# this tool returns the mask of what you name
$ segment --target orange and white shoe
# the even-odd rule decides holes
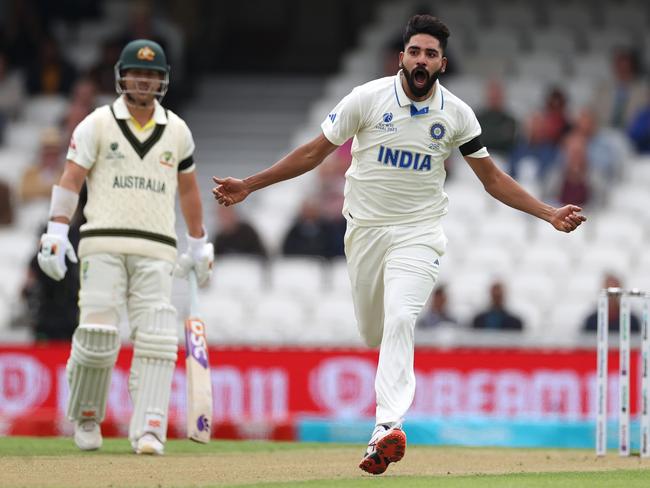
[[[387,425],[378,425],[375,429],[370,439],[366,453],[359,466],[363,470],[371,474],[377,475],[385,472],[389,464],[400,461],[404,456],[406,448],[406,436],[401,427],[390,427]]]

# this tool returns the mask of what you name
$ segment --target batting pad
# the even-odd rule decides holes
[[[66,369],[67,377],[70,390],[67,411],[68,420],[74,421],[82,419],[95,419],[100,422],[104,419],[107,399],[113,367],[117,358],[120,346],[120,340],[117,328],[111,325],[89,324],[80,324],[73,335],[71,354]]]
[[[174,308],[168,305],[162,305],[153,310],[149,317],[148,323],[141,326],[136,330],[134,344],[134,354],[129,382],[129,389],[134,405],[134,409],[129,428],[129,439],[133,442],[138,440],[145,432],[155,434],[161,442],[165,442],[167,429],[167,414],[174,368],[177,356],[178,338],[176,324],[176,313]]]

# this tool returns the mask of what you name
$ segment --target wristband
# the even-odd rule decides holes
[[[188,250],[193,259],[199,258],[204,247],[207,242],[207,233],[204,227],[203,230],[203,236],[198,238],[193,237],[188,234],[187,235]]]
[[[79,199],[79,194],[55,184],[52,189],[51,203],[50,206],[49,218],[60,217],[64,217],[71,221],[77,207]]]

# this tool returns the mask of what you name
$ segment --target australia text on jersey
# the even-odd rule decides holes
[[[166,191],[166,187],[165,182],[155,179],[129,175],[119,175],[114,177],[113,188],[127,189],[146,190],[156,193],[160,193],[164,194]]]

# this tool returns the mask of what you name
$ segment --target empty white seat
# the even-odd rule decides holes
[[[332,263],[328,266],[329,278],[329,286],[327,287],[331,295],[346,296],[351,296],[351,284],[346,261],[342,258],[332,260]]]
[[[514,259],[509,250],[499,245],[488,245],[482,243],[467,250],[463,266],[467,270],[479,270],[485,273],[492,274],[499,274],[508,275],[514,265]]]
[[[572,303],[595,302],[598,296],[598,292],[602,286],[604,274],[601,270],[595,269],[581,268],[567,275],[563,281],[559,285],[560,295],[562,298],[562,303]]]
[[[553,26],[570,28],[576,30],[582,30],[591,28],[595,21],[593,13],[594,9],[586,8],[584,4],[576,2],[566,3],[568,2],[557,2],[550,6],[547,11],[549,25]]]
[[[521,38],[515,33],[501,29],[495,28],[496,29],[482,30],[477,39],[477,49],[480,54],[503,58],[512,57],[518,55],[521,48]]]
[[[298,300],[287,297],[274,294],[270,294],[261,297],[257,300],[254,306],[254,311],[252,315],[252,320],[255,324],[254,328],[258,331],[262,329],[269,332],[268,338],[272,339],[276,343],[286,343],[299,342],[301,337],[307,334],[306,325],[306,318],[304,308]]]
[[[310,257],[283,257],[281,258],[276,258],[271,264],[269,269],[270,273],[270,282],[274,292],[297,297],[302,299],[315,297],[323,293],[325,286],[325,282],[323,274],[324,263],[322,259]]]
[[[595,240],[595,245],[615,245],[630,251],[639,249],[643,246],[646,236],[646,230],[643,222],[618,212],[609,212],[598,215],[592,224]]]
[[[344,344],[351,341],[360,342],[360,338],[351,297],[345,298],[341,296],[331,296],[325,295],[315,306],[313,312],[305,325],[305,333],[302,339],[317,342],[317,340],[332,344]]]
[[[627,214],[641,219],[646,222],[650,222],[650,192],[647,188],[637,187],[626,187],[624,191],[612,191],[610,195],[609,207],[612,212],[619,212],[622,214]]]
[[[226,255],[222,256],[215,260],[214,269],[211,285],[214,289],[215,293],[227,296],[233,295],[257,299],[263,290],[267,288],[264,266],[263,262],[258,258],[243,256]]]
[[[521,272],[510,278],[507,284],[508,294],[511,303],[515,303],[533,306],[538,312],[551,306],[559,295],[556,282],[553,278],[544,273]]]
[[[42,95],[29,98],[24,108],[24,118],[26,122],[40,126],[53,126],[57,125],[66,113],[69,103],[67,97],[56,95]],[[34,139],[37,144],[39,139]]]
[[[0,179],[8,183],[16,191],[23,175],[24,171],[33,160],[34,150],[18,147],[12,147],[10,148],[4,148],[0,149]]]
[[[536,52],[552,54],[558,54],[563,56],[575,54],[577,47],[576,39],[573,32],[565,28],[550,28],[542,30],[536,30],[532,31],[531,36],[532,47]]]
[[[570,343],[574,341],[576,336],[580,335],[586,319],[595,308],[597,294],[592,302],[568,302],[560,303],[549,310],[549,313],[545,320],[548,325],[545,329],[545,334],[540,339],[544,338],[555,343]]]
[[[579,265],[575,271],[579,272],[586,269],[599,271],[603,274],[609,271],[624,276],[628,274],[630,267],[630,255],[628,251],[618,246],[609,244],[605,245],[591,246],[585,249],[579,256]]]
[[[534,53],[519,58],[516,64],[516,72],[521,76],[526,76],[533,77],[547,84],[556,83],[566,78],[566,69],[563,58],[555,54],[539,53]]]
[[[24,231],[17,227],[8,227],[10,228],[0,229],[0,248],[2,251],[0,254],[0,266],[4,267],[9,266],[15,266],[26,267],[30,260],[36,252],[39,244],[39,236],[32,232]]]
[[[453,310],[466,314],[470,310],[477,310],[485,306],[489,303],[489,286],[495,277],[492,273],[486,272],[481,268],[462,271],[456,274],[447,282],[450,307]]]
[[[5,134],[5,147],[31,152],[33,154],[38,150],[40,137],[43,124],[32,122],[21,122],[19,123],[11,123],[6,127]]]
[[[592,54],[584,54],[576,57],[571,60],[570,69],[574,77],[581,78],[588,78],[596,82],[611,78],[611,62],[609,57],[600,52],[596,52]]]
[[[559,275],[564,275],[571,270],[574,266],[572,262],[571,255],[568,249],[555,245],[551,242],[546,243],[536,243],[530,247],[526,248],[522,254],[520,263],[517,267],[518,275],[537,274],[542,274],[548,277],[556,277]]]

